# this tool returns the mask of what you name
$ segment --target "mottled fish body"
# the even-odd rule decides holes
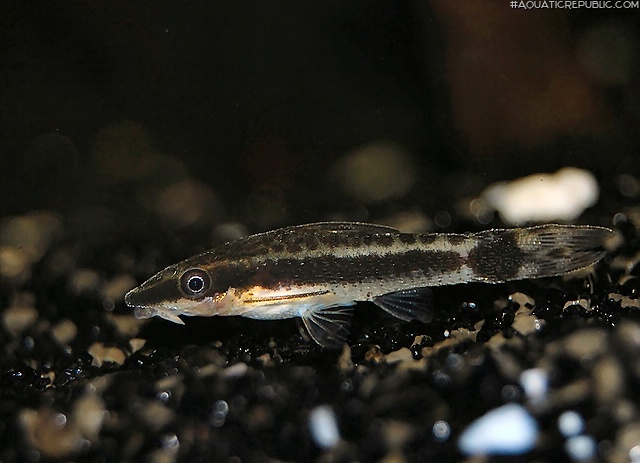
[[[183,323],[179,316],[237,315],[258,319],[279,319],[301,317],[311,337],[322,346],[335,347],[346,340],[351,318],[350,307],[358,301],[370,301],[400,319],[429,321],[432,315],[426,303],[428,287],[473,282],[498,283],[514,280],[562,275],[589,266],[605,255],[604,243],[614,234],[610,229],[590,226],[552,225],[511,229],[494,229],[476,233],[458,234],[409,234],[386,226],[351,222],[323,222],[279,229],[238,239],[166,268],[126,295],[125,300],[139,318],[158,316],[177,323]]]

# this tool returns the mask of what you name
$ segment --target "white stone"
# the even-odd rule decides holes
[[[416,179],[415,171],[408,153],[400,146],[391,142],[379,141],[361,147],[345,155],[338,163],[336,167],[336,173],[341,186],[350,197],[368,203],[386,200],[403,196],[411,189]]]
[[[330,405],[320,405],[311,410],[309,417],[309,428],[313,439],[317,446],[323,449],[330,449],[336,446],[340,440],[340,434],[336,416]]]
[[[498,211],[504,222],[517,225],[529,222],[571,221],[580,216],[584,210],[597,202],[599,194],[599,187],[593,174],[585,170],[571,167],[566,167],[552,174],[535,174],[508,182],[501,182],[491,185],[481,193],[481,198],[487,202],[492,208]]]
[[[570,457],[575,461],[580,461],[591,460],[596,454],[596,442],[591,436],[583,435],[570,437],[565,443],[565,450]]]
[[[520,383],[527,397],[532,400],[542,399],[547,394],[548,388],[548,376],[545,370],[538,368],[532,368],[522,372],[520,376]]]
[[[467,455],[516,455],[526,453],[534,448],[538,434],[538,426],[536,421],[525,408],[517,404],[508,404],[490,411],[469,425],[463,432],[458,441],[458,447],[461,452]]]
[[[575,436],[583,432],[584,428],[584,420],[582,416],[578,413],[572,410],[563,413],[559,416],[558,421],[558,427],[561,433],[566,437],[570,437]]]

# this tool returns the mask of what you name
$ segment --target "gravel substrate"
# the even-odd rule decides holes
[[[496,285],[471,284],[435,289],[435,318],[430,324],[400,322],[367,303],[358,305],[349,341],[342,351],[326,350],[302,338],[294,321],[258,321],[235,318],[191,318],[182,327],[157,319],[136,321],[121,300],[125,292],[174,257],[161,255],[159,249],[176,249],[161,233],[151,241],[124,248],[75,239],[69,220],[45,211],[4,220],[3,235],[0,342],[2,346],[0,461],[80,460],[91,461],[452,461],[477,452],[494,461],[640,461],[640,289],[637,264],[640,240],[632,209],[616,227],[620,237],[616,246],[596,268],[567,277]],[[490,412],[499,414],[497,420],[469,425]]]

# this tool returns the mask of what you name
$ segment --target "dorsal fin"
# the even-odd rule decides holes
[[[332,221],[328,222],[318,222],[283,228],[286,229],[303,229],[311,231],[325,232],[330,231],[336,232],[349,231],[356,231],[372,233],[400,233],[399,230],[389,226],[384,225],[358,222],[351,222]]]
[[[353,231],[374,234],[392,233],[397,234],[402,233],[395,228],[385,225],[357,222],[335,221],[330,221],[326,222],[318,222],[284,227],[251,235],[246,237],[250,239],[263,236],[290,232],[297,230],[301,230],[320,233],[332,232],[336,233]]]

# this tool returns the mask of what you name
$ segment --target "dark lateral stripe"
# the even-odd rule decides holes
[[[428,275],[437,275],[454,272],[460,269],[464,263],[464,259],[456,252],[428,251],[413,250],[398,254],[374,255],[365,255],[354,257],[318,256],[305,259],[289,259],[267,260],[257,268],[243,265],[225,266],[212,270],[215,287],[232,287],[246,289],[253,286],[272,287],[291,284],[309,285],[358,284],[368,281],[382,281],[392,278],[410,277],[414,271],[423,271]]]
[[[484,278],[494,281],[507,281],[518,277],[521,266],[525,264],[527,255],[519,246],[517,240],[517,231],[513,230],[501,230],[497,231],[491,230],[486,232],[482,232],[475,235],[478,240],[478,244],[469,252],[468,259],[468,264],[474,272],[477,277]]]

